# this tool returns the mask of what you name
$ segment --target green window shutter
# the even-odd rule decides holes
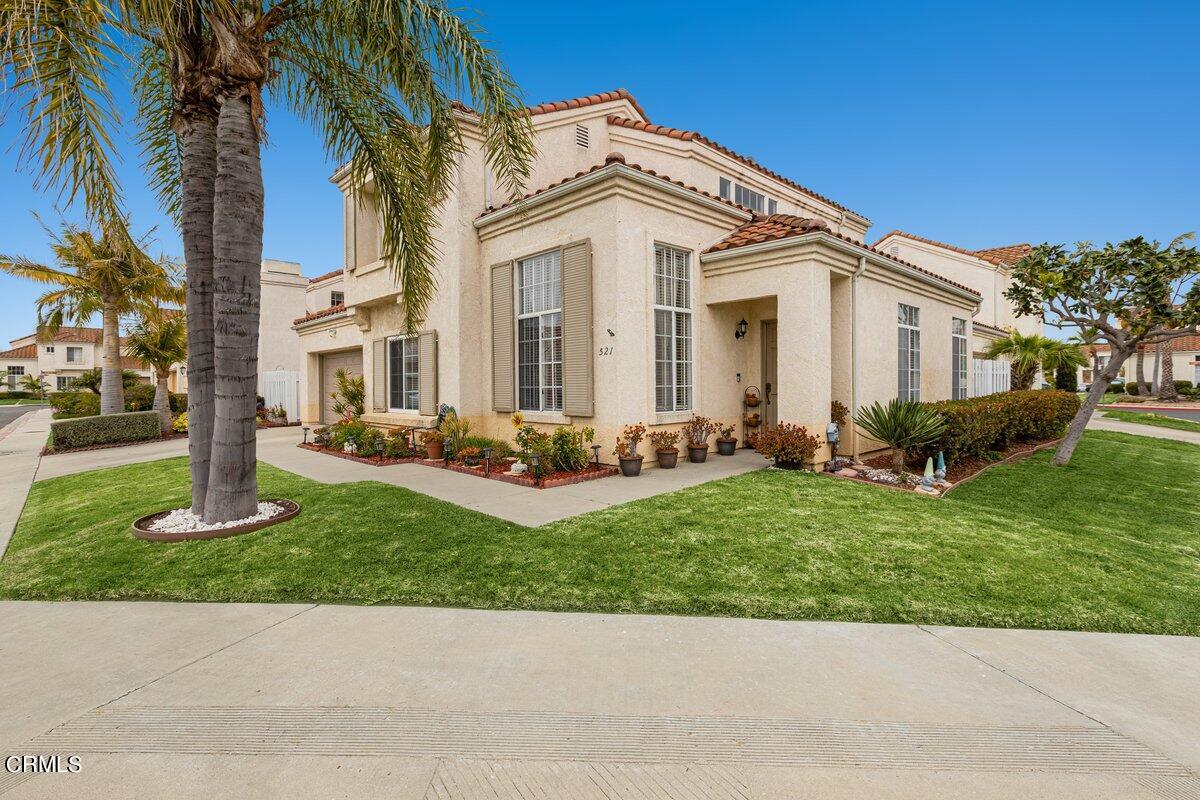
[[[375,339],[372,344],[372,410],[376,412],[385,412],[388,408],[387,377],[387,344],[385,339]]]
[[[561,256],[563,379],[563,413],[568,416],[592,417],[594,413],[592,339],[592,287],[590,241],[586,240],[565,246]]]
[[[514,302],[514,264],[510,261],[495,265],[491,269],[492,343],[492,377],[493,411],[510,413],[515,410],[515,372],[514,347],[515,325]]]
[[[435,331],[428,331],[418,334],[418,349],[419,415],[433,416],[437,414],[438,407],[437,388],[437,337]]]

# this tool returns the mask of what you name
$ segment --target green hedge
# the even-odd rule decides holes
[[[159,438],[161,434],[162,418],[154,411],[145,411],[59,420],[51,423],[51,431],[55,449],[68,449],[103,444],[140,441]]]
[[[35,393],[26,391],[0,391],[0,399],[11,399],[15,400],[34,399],[38,397]]]
[[[1081,401],[1076,393],[1052,390],[1030,390],[999,393],[971,399],[928,404],[941,414],[947,423],[941,439],[935,448],[944,452],[948,461],[974,457],[985,458],[1015,443],[1050,440],[1061,436],[1080,407]]]
[[[100,414],[100,396],[93,393],[84,391],[76,391],[74,392],[54,392],[49,395],[49,400],[54,412],[53,415],[55,419],[65,419],[95,416]]]

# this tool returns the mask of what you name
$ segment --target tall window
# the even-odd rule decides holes
[[[518,363],[519,409],[531,411],[561,411],[563,407],[562,376],[562,316],[561,255],[558,250],[519,261]]]
[[[73,382],[73,378],[62,376],[57,376],[56,382],[57,390],[61,392],[68,390]]]
[[[967,395],[967,348],[966,321],[958,318],[952,318],[952,400],[965,399]]]
[[[10,391],[15,389],[18,384],[18,378],[22,377],[25,373],[25,370],[24,366],[19,366],[11,365],[7,367],[7,373],[6,382]]]
[[[389,409],[397,411],[419,411],[419,341],[416,336],[389,338],[388,346]]]
[[[692,325],[690,271],[690,254],[686,251],[662,245],[655,245],[655,302],[656,412],[688,411],[692,409],[693,382],[692,377]]]
[[[899,303],[898,310],[898,396],[901,401],[920,401],[920,347],[919,308]]]

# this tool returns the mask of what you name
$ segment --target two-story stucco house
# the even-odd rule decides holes
[[[869,219],[695,132],[655,125],[630,93],[620,90],[530,108],[539,153],[525,197],[503,197],[484,162],[474,113],[459,109],[467,146],[453,191],[440,210],[438,292],[418,330],[404,331],[394,278],[379,254],[380,231],[368,184],[362,196],[350,196],[344,170],[332,176],[344,194],[345,270],[322,276],[309,286],[309,312],[294,322],[305,357],[302,416],[306,422],[332,422],[329,397],[337,368],[365,376],[369,423],[381,425],[431,425],[440,403],[452,404],[478,433],[511,438],[510,413],[519,410],[532,423],[592,425],[607,454],[623,425],[676,426],[697,413],[737,427],[738,438],[745,436],[743,393],[757,386],[766,402],[758,408],[764,423],[793,422],[824,435],[834,399],[853,409],[893,398],[933,400],[969,395],[977,318],[993,329],[1001,325],[992,287],[967,270],[949,274],[865,243]],[[840,448],[871,449],[850,431]],[[981,261],[984,274],[995,273],[993,262]]]
[[[10,342],[10,349],[0,354],[0,372],[6,390],[19,389],[20,380],[27,375],[41,376],[43,385],[49,391],[64,391],[83,373],[100,367],[102,363],[103,332],[101,328],[79,327],[64,327],[53,333],[43,329]],[[128,356],[122,356],[122,369],[134,372],[145,382],[152,382],[152,373],[142,361]],[[177,376],[172,375],[172,387]]]

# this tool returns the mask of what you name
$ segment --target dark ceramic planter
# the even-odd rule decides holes
[[[731,456],[735,454],[736,450],[737,442],[736,438],[732,439],[716,439],[718,454],[724,456]]]
[[[659,467],[665,469],[675,468],[678,460],[678,450],[657,451],[657,458]]]
[[[693,463],[702,463],[706,461],[708,450],[707,445],[694,446],[689,444],[688,447],[688,453],[689,461]]]
[[[623,476],[628,477],[635,477],[639,475],[641,470],[644,456],[638,456],[633,458],[626,458],[620,457],[619,460],[620,469]]]

